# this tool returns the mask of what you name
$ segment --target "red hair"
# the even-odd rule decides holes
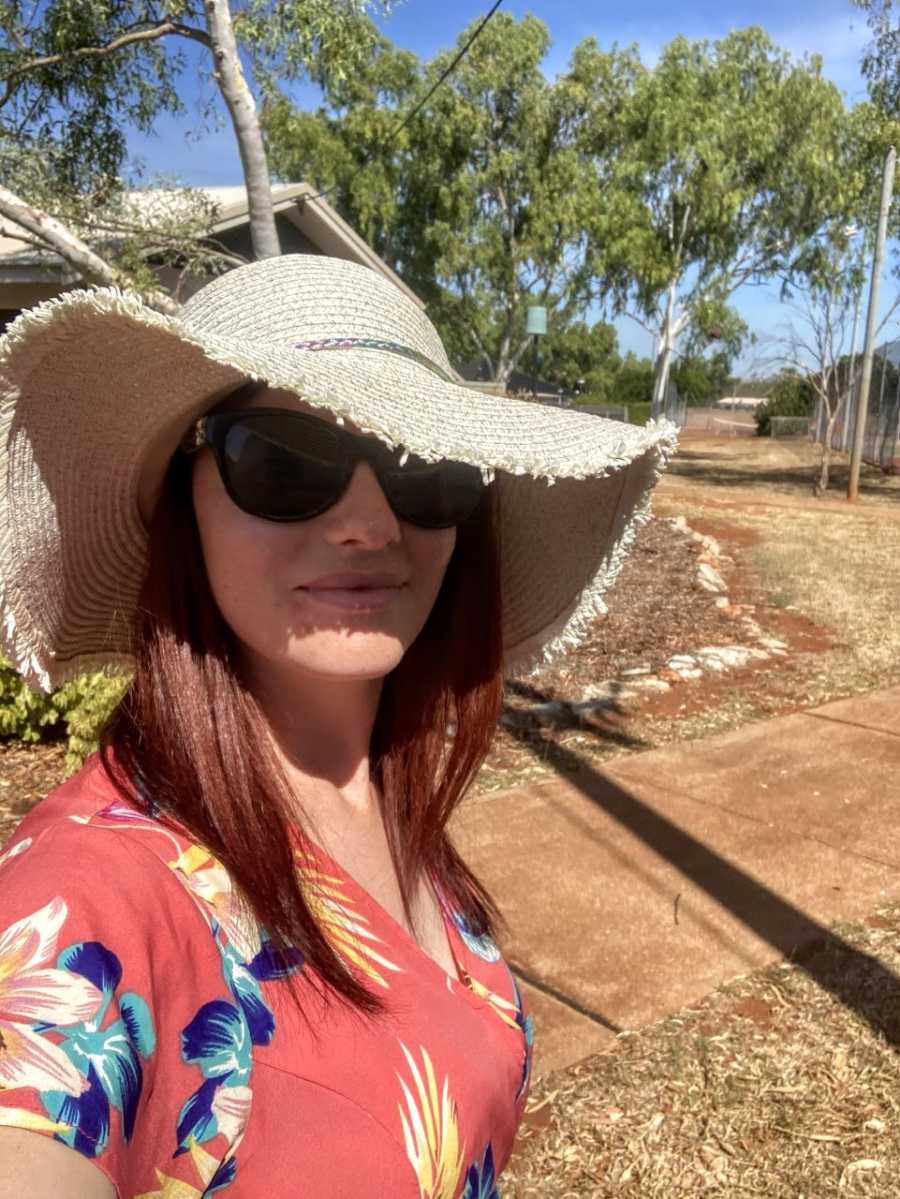
[[[179,452],[171,462],[149,531],[148,566],[135,627],[135,676],[103,735],[102,757],[108,774],[128,799],[183,828],[225,866],[240,896],[279,952],[298,947],[324,984],[363,1011],[378,1011],[380,1000],[348,972],[315,919],[296,870],[288,826],[298,827],[296,811],[254,698],[242,684],[236,664],[236,640],[218,610],[207,579],[191,495],[191,461]],[[381,794],[383,821],[408,919],[414,887],[423,872],[434,879],[475,933],[491,933],[499,917],[492,899],[449,842],[447,822],[488,752],[502,702],[502,655],[500,581],[493,488],[487,488],[476,514],[457,529],[457,542],[439,594],[423,630],[384,684],[370,747],[371,772]]]

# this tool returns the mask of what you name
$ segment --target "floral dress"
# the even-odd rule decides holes
[[[309,901],[333,947],[353,972],[382,998],[386,1011],[373,1019],[326,995],[299,953],[275,955],[264,931],[241,916],[226,870],[207,852],[122,800],[95,759],[27,816],[0,857],[0,1123],[54,1137],[95,1162],[123,1199],[300,1199],[493,1199],[522,1114],[529,1080],[531,1031],[516,983],[491,940],[475,936],[448,906],[443,914],[459,977],[451,977],[339,866],[320,849],[294,850]],[[288,974],[303,989],[302,1011],[286,993]]]

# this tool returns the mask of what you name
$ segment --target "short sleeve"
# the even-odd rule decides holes
[[[228,1158],[242,1118],[241,1094],[230,1094],[231,1106],[217,1127],[215,1110],[204,1110],[204,1089],[209,1080],[185,1047],[199,1011],[211,1016],[227,1007],[220,953],[201,912],[165,862],[122,833],[78,823],[69,817],[34,838],[20,837],[0,858],[0,1123],[53,1137],[95,1162],[122,1197],[202,1196],[216,1179],[227,1182]],[[232,1131],[233,1136],[200,1136],[200,1127],[210,1134]]]

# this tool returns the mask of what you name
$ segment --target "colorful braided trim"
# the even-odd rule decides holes
[[[446,382],[454,383],[458,382],[449,373],[429,359],[426,355],[402,344],[377,338],[340,338],[334,337],[303,341],[293,343],[293,348],[313,352],[329,350],[370,349],[389,352],[413,361],[429,370]]]

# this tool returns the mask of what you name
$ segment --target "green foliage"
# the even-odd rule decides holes
[[[770,399],[756,410],[755,415],[758,436],[771,436],[771,417],[776,416],[812,416],[815,403],[815,392],[809,380],[793,372],[786,372],[780,376],[773,386]]]
[[[724,352],[707,357],[682,357],[672,369],[671,378],[679,393],[686,401],[689,406],[704,406],[713,403],[725,394],[730,380],[730,363]]]
[[[552,320],[546,337],[541,338],[541,376],[571,392],[577,391],[592,396],[592,402],[603,404],[612,402],[610,398],[621,362],[616,331],[612,325],[599,321],[589,328],[583,321],[577,321],[562,329]]]
[[[636,425],[644,425],[650,420],[651,414],[651,402],[631,404],[628,409],[628,413],[629,423]]]
[[[595,112],[619,103],[618,77],[635,58],[635,52],[596,53],[591,62],[549,84],[541,68],[551,46],[547,27],[534,16],[518,20],[500,11],[450,77],[395,137],[401,119],[447,67],[454,52],[443,52],[426,65],[382,42],[375,47],[367,67],[354,79],[326,90],[326,103],[315,115],[299,113],[282,97],[269,96],[262,115],[270,161],[280,177],[306,178],[320,187],[335,188],[328,198],[424,299],[453,356],[483,361],[491,378],[504,383],[526,353],[525,315],[528,305],[552,305],[552,321],[563,330],[588,306],[591,288],[584,270],[588,213],[596,204],[596,188],[576,143],[576,128],[589,102]]]
[[[642,405],[650,405],[653,391],[654,370],[653,363],[648,359],[640,359],[630,351],[626,356],[615,379],[611,403],[631,406]]]
[[[37,742],[54,731],[59,723],[61,713],[54,697],[30,691],[13,667],[0,658],[0,737],[14,737],[27,742]]]
[[[872,34],[872,40],[865,49],[862,61],[862,71],[867,80],[869,93],[875,105],[885,113],[900,118],[900,25],[893,20],[893,0],[851,0],[855,6],[865,11],[867,23]]]
[[[50,695],[31,691],[16,671],[0,658],[0,737],[14,738],[27,742],[65,737],[67,741],[66,764],[71,769],[77,768],[96,747],[99,734],[123,695],[129,681],[126,675],[112,675],[96,672],[78,676]]]
[[[655,68],[637,71],[633,87],[622,95],[617,143],[610,147],[608,126],[586,122],[580,134],[584,152],[593,156],[604,202],[593,210],[591,242],[600,249],[595,276],[602,280],[607,300],[615,310],[636,312],[669,345],[693,327],[710,331],[718,321],[711,319],[741,284],[790,271],[801,248],[824,226],[841,228],[849,200],[845,176],[847,120],[840,89],[822,78],[818,59],[796,63],[759,28],[747,28],[713,43],[677,37],[665,47]]]

